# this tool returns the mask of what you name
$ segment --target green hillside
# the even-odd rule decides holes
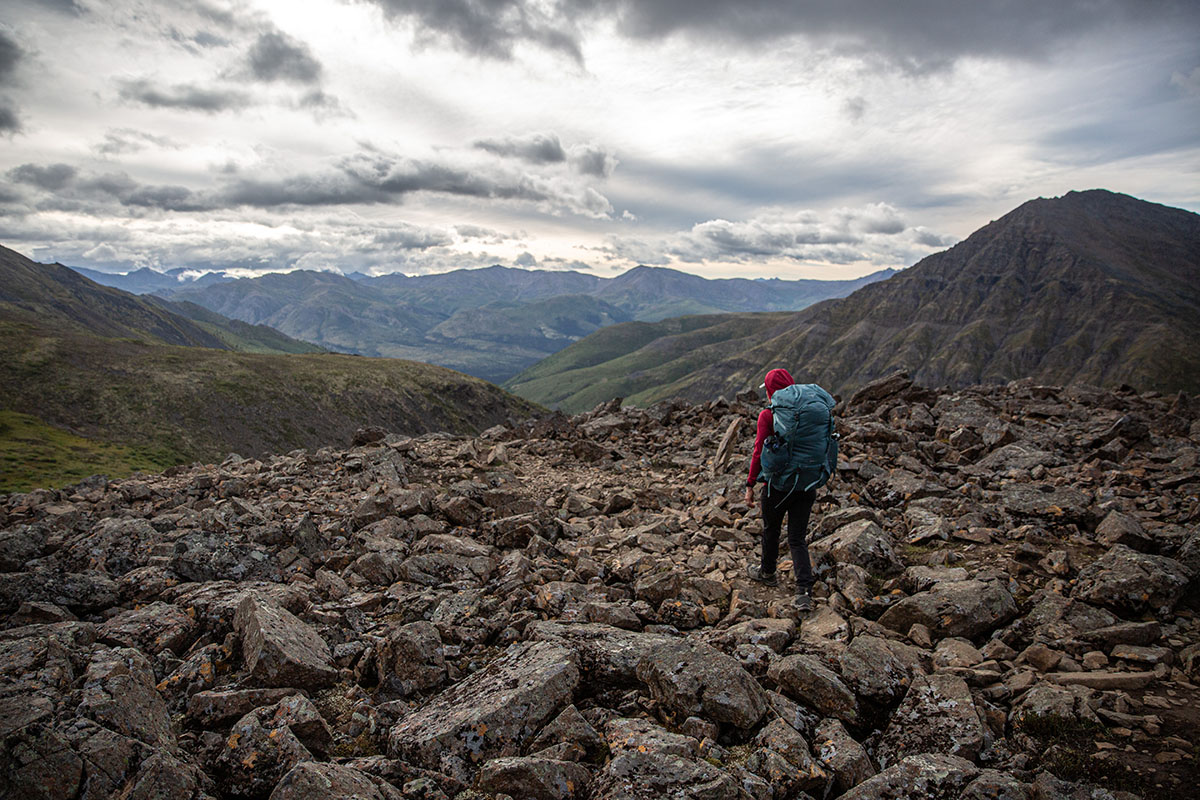
[[[159,345],[131,339],[110,339],[71,333],[56,333],[22,323],[0,322],[0,408],[26,414],[99,443],[133,448],[140,461],[160,467],[183,462],[220,459],[230,452],[251,456],[346,443],[356,428],[370,424],[407,435],[442,430],[465,433],[536,413],[537,407],[482,381],[440,367],[414,362],[333,354],[286,355],[242,353],[206,348]],[[9,454],[15,451],[11,438],[3,444]]]
[[[792,315],[778,312],[757,314],[728,314],[674,318],[655,323],[632,322],[606,328],[574,344],[508,381],[504,387],[527,399],[571,413],[578,413],[614,397],[624,397],[632,404],[643,405],[672,396],[675,382],[694,373],[707,364],[736,354],[746,341],[768,336]]]
[[[115,476],[197,460],[219,460],[232,451],[248,457],[347,442],[357,428],[373,424],[404,435],[443,431],[469,433],[539,412],[539,408],[478,379],[425,363],[330,354],[266,327],[231,321],[199,306],[138,297],[96,284],[64,266],[37,264],[12,251],[0,248],[0,484],[7,491],[64,484],[97,472]]]

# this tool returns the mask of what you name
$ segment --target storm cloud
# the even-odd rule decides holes
[[[312,54],[308,46],[278,31],[271,31],[259,35],[247,54],[246,65],[249,75],[258,80],[266,82],[285,81],[303,84],[315,84],[321,79],[322,65]]]
[[[7,88],[15,86],[18,66],[24,54],[22,50],[14,38],[4,31],[0,29],[0,88]],[[0,96],[0,132],[14,132],[19,130],[21,126],[18,112],[15,102],[6,96]]]
[[[147,78],[122,80],[119,84],[119,97],[126,101],[153,107],[197,111],[212,114],[245,108],[250,104],[250,97],[243,92],[225,88],[211,88],[192,83],[175,84],[170,86],[159,86]]]
[[[334,171],[273,179],[239,179],[221,195],[229,203],[259,207],[399,203],[410,195],[423,192],[492,200],[513,200],[531,203],[551,213],[565,212],[597,217],[607,216],[612,210],[611,203],[593,188],[555,176],[546,176],[517,170],[472,168],[389,155],[377,152],[363,152],[341,159]]]
[[[114,202],[127,207],[173,211],[195,211],[247,207],[270,209],[289,207],[331,207],[353,205],[400,204],[413,194],[426,193],[531,204],[550,214],[566,213],[599,218],[607,217],[613,210],[607,199],[589,185],[562,175],[545,175],[505,168],[471,167],[391,155],[372,149],[337,159],[331,167],[321,171],[272,176],[239,174],[219,178],[217,184],[201,190],[178,185],[141,183],[125,172],[87,173],[65,163],[46,164],[27,163],[8,170],[9,180],[44,191],[39,208],[78,207],[83,201]]]
[[[523,0],[365,0],[379,6],[389,18],[415,23],[419,42],[440,38],[466,52],[476,55],[507,60],[512,58],[514,47],[521,43],[528,43],[561,53],[577,62],[582,62],[579,34],[575,27],[575,19],[580,16],[579,11],[562,4],[549,5]]]
[[[556,134],[538,134],[521,137],[510,137],[502,139],[488,139],[475,142],[474,147],[502,156],[516,157],[535,164],[557,163],[566,161],[566,152]]]
[[[153,147],[160,148],[179,148],[178,144],[168,137],[128,128],[106,130],[103,140],[93,147],[94,151],[103,156],[112,156],[136,153]]]
[[[1195,22],[1200,16],[1200,5],[1184,0],[986,0],[966,4],[955,0],[923,0],[913,3],[897,3],[892,0],[845,0],[829,3],[782,3],[777,0],[662,0],[653,3],[630,0],[364,0],[378,5],[389,18],[411,22],[423,36],[438,35],[470,54],[510,59],[517,44],[526,43],[557,50],[581,62],[586,31],[600,23],[613,22],[624,36],[635,39],[660,39],[680,34],[711,41],[752,45],[798,36],[835,51],[868,56],[915,72],[944,67],[965,56],[1040,58],[1049,53],[1055,43],[1115,24]]]
[[[0,233],[30,251],[87,265],[219,265],[258,270],[296,267],[420,271],[523,260],[541,269],[592,260],[594,270],[624,269],[636,263],[670,264],[708,276],[855,277],[884,266],[903,267],[1034,197],[1099,187],[1199,210],[1193,168],[1200,150],[1193,133],[1200,110],[1200,4],[1178,0],[990,0],[969,4],[949,0],[808,2],[688,0],[316,0],[295,14],[279,4],[228,0],[83,0],[53,3],[13,0],[0,32]]]

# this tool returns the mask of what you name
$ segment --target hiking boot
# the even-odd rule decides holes
[[[806,589],[797,590],[794,600],[794,607],[799,612],[808,612],[812,610],[813,604],[810,591]]]
[[[757,565],[750,565],[748,568],[748,575],[751,580],[770,586],[774,586],[778,585],[777,572],[763,572],[761,568]]]

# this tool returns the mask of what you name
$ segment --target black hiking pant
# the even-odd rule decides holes
[[[806,539],[807,529],[816,494],[816,488],[805,491],[795,490],[789,493],[782,489],[771,490],[769,486],[764,486],[762,502],[763,527],[761,569],[764,574],[772,573],[776,570],[782,521],[787,515],[788,544],[792,559],[797,591],[809,591],[814,582]]]

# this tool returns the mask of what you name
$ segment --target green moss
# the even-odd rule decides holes
[[[914,544],[905,544],[900,547],[900,555],[904,558],[914,558],[936,552],[942,549],[945,543],[939,540],[937,544],[926,545]]]

